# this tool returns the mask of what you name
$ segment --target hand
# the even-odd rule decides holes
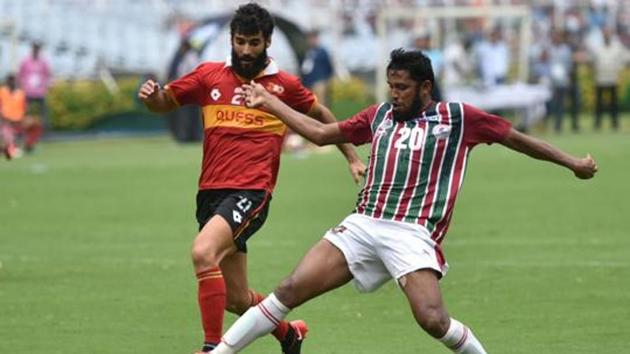
[[[242,85],[245,95],[246,105],[251,108],[257,108],[255,107],[265,106],[273,96],[260,84],[255,82],[252,80],[250,84],[246,84]]]
[[[362,160],[355,160],[351,162],[349,162],[349,169],[352,177],[355,183],[355,184],[359,184],[361,180],[362,177],[365,177],[366,171],[366,167]]]
[[[597,164],[589,153],[585,158],[579,159],[576,160],[572,169],[576,177],[582,179],[589,179],[593,177],[598,170]]]
[[[160,89],[160,85],[156,82],[152,80],[148,80],[141,86],[138,94],[138,98],[144,102],[145,102],[154,98],[155,98]]]

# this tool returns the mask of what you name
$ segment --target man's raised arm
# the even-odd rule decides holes
[[[268,92],[262,85],[253,82],[249,85],[244,85],[246,102],[249,107],[263,107],[270,112],[277,116],[293,130],[319,146],[344,143],[348,142],[341,132],[339,126],[336,122],[332,123],[323,123],[307,116],[294,110],[281,101],[274,95]]]
[[[140,88],[138,95],[138,97],[151,112],[160,113],[166,113],[175,109],[179,106],[175,101],[166,91],[162,89],[158,83],[152,80],[147,80]]]
[[[550,144],[512,129],[504,140],[500,142],[504,146],[527,155],[533,158],[552,162],[570,169],[579,179],[588,179],[593,178],[598,169],[596,163],[589,153],[585,158],[574,157],[553,146]]]

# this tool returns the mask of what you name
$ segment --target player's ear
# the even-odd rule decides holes
[[[432,92],[433,85],[432,85],[431,81],[427,80],[424,80],[420,85],[420,95],[423,96],[428,95],[430,96]]]
[[[271,37],[270,37],[266,39],[265,40],[265,49],[268,49],[270,47],[271,43]]]

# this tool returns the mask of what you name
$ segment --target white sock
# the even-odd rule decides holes
[[[450,320],[450,326],[445,336],[439,339],[443,344],[455,353],[462,354],[487,354],[487,353],[479,341],[474,335],[471,330],[460,322],[452,318]]]
[[[214,354],[229,354],[236,353],[241,350],[259,337],[270,333],[286,316],[290,310],[277,299],[273,293],[256,306],[252,307],[241,316],[229,329],[222,338],[222,342],[211,352]]]

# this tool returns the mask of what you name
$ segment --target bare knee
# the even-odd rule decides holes
[[[236,247],[229,224],[220,216],[214,216],[205,225],[194,240],[191,253],[193,263],[197,272],[213,268],[219,267],[222,260],[230,254],[236,252]]]
[[[203,243],[195,241],[192,248],[191,253],[191,257],[196,271],[200,271],[206,269],[219,267],[221,260],[220,253],[218,249],[207,243]]]
[[[440,338],[444,336],[448,329],[450,321],[449,317],[445,310],[440,306],[424,306],[423,308],[415,309],[414,312],[414,316],[418,324],[429,334],[435,338]]]
[[[274,292],[279,301],[287,307],[292,309],[298,306],[304,302],[301,298],[299,294],[299,289],[293,275],[283,280]]]

